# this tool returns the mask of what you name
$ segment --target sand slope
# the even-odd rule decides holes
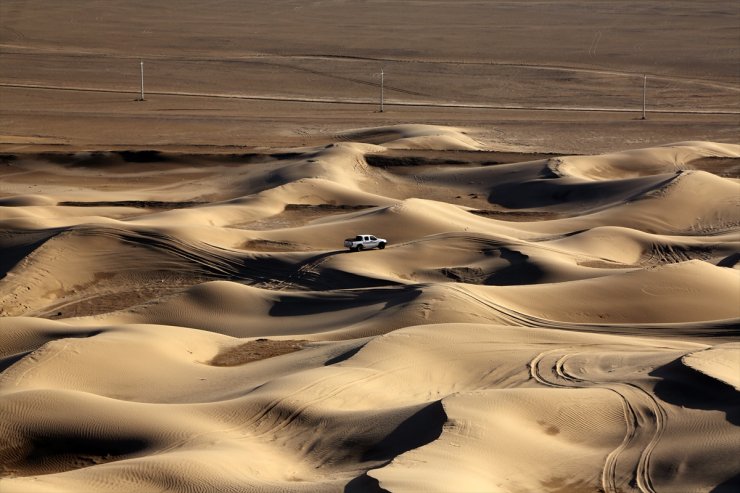
[[[575,491],[732,491],[739,486],[735,460],[739,444],[740,185],[735,174],[740,146],[695,141],[613,154],[519,159],[495,165],[496,153],[459,128],[403,124],[339,132],[335,144],[243,154],[120,153],[108,152],[4,157],[0,178],[0,482],[2,492],[61,491]],[[348,253],[342,239],[360,233],[376,234],[389,240],[386,249]]]

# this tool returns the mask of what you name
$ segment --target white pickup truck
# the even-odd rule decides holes
[[[353,238],[349,238],[344,241],[344,246],[348,248],[351,251],[360,251],[366,249],[378,248],[379,249],[384,249],[387,242],[384,238],[378,238],[373,235],[364,234],[362,235],[358,235]]]

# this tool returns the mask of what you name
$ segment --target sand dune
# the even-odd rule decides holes
[[[737,390],[740,386],[738,366],[738,346],[735,342],[726,344],[721,344],[708,349],[689,354],[682,358],[682,362],[690,367],[718,380],[732,386]]]
[[[0,171],[0,446],[2,491],[533,491],[733,491],[737,486],[738,401],[740,292],[740,187],[736,175],[740,146],[696,141],[601,155],[511,159],[496,164],[497,153],[462,128],[404,125],[342,131],[333,144],[250,153],[100,152],[14,155]],[[362,232],[388,239],[386,249],[349,253],[341,241]]]
[[[463,129],[418,124],[414,125],[399,125],[387,127],[376,127],[339,133],[340,138],[352,141],[379,144],[386,148],[393,149],[422,149],[445,150],[481,150],[484,146],[466,134]]]

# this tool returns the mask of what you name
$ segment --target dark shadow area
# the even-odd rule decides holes
[[[264,288],[269,290],[271,285],[286,287],[294,286],[315,291],[376,288],[403,285],[400,283],[384,279],[373,278],[324,267],[320,271],[316,268],[326,259],[336,255],[350,254],[349,250],[337,250],[313,256],[297,264],[293,264],[281,258],[279,254],[284,252],[256,252],[256,257],[243,260],[240,265],[229,266],[235,270],[226,278],[231,280],[248,281],[258,284],[265,284]]]
[[[43,152],[33,156],[34,155],[28,156],[56,164],[65,165],[83,166],[87,164],[94,163],[100,160],[106,160],[107,157],[105,152],[79,153],[47,152]]]
[[[73,167],[108,168],[113,167],[122,163],[127,164],[144,163],[154,163],[175,162],[183,156],[173,154],[169,154],[153,150],[143,150],[139,151],[123,150],[114,150],[112,151],[100,151],[67,153],[57,152],[44,152],[33,155],[31,157],[59,165]]]
[[[236,153],[223,156],[224,161],[232,163],[243,164],[265,163],[271,161],[269,154],[249,153]]]
[[[347,250],[336,250],[316,255],[306,259],[295,265],[290,265],[285,262],[270,258],[267,256],[263,259],[277,268],[265,269],[261,258],[258,266],[250,261],[241,275],[245,278],[252,276],[254,272],[251,267],[258,268],[263,277],[271,276],[272,281],[291,284],[318,291],[323,290],[332,290],[399,286],[403,285],[397,282],[354,274],[335,269],[323,268],[320,272],[316,269],[326,260],[334,256],[350,254],[361,255]]]
[[[404,287],[397,289],[390,288],[380,289],[357,290],[322,294],[312,298],[309,303],[306,297],[288,294],[282,297],[272,307],[269,312],[270,316],[284,317],[312,315],[383,304],[378,311],[411,302],[420,295],[421,291],[417,287]]]
[[[561,155],[560,154],[546,153],[506,152],[508,151],[450,150],[442,151],[426,149],[393,149],[380,154],[366,154],[365,158],[368,165],[381,168],[408,167],[432,165],[459,165],[464,167],[479,166],[493,166],[503,164],[530,162],[538,160],[544,160]]]
[[[499,249],[502,258],[511,264],[495,272],[484,280],[484,284],[502,286],[519,285],[534,284],[540,281],[544,275],[544,271],[540,267],[533,263],[529,262],[529,256],[520,252],[503,247]]]
[[[71,338],[86,338],[93,337],[105,332],[105,330],[98,329],[87,332],[78,332],[80,331],[72,332],[45,332],[44,335],[46,337],[50,340],[55,340]]]
[[[730,478],[717,486],[711,490],[711,493],[737,493],[740,489],[740,472],[738,474]]]
[[[128,200],[126,201],[94,201],[90,202],[74,201],[65,201],[57,203],[60,206],[88,207],[125,207],[142,208],[165,209],[175,209],[188,208],[207,204],[207,202],[199,201],[165,202],[167,201],[148,201]]]
[[[530,222],[552,220],[567,217],[567,215],[563,213],[548,211],[532,211],[526,210],[522,211],[512,210],[514,211],[492,210],[470,210],[467,212],[480,216],[504,221],[515,222]]]
[[[6,247],[0,247],[0,279],[4,278],[10,270],[29,254],[44,243],[48,238],[43,239],[29,244]]]
[[[10,270],[14,267],[24,258],[57,234],[61,230],[47,230],[38,232],[12,231],[5,231],[0,233],[0,279],[3,279]],[[1,314],[3,309],[0,309]]]
[[[402,285],[398,286],[402,286],[400,294],[397,290],[388,289],[388,292],[391,293],[390,299],[385,303],[384,309],[390,308],[410,303],[420,296],[424,292],[416,286]]]
[[[675,405],[694,409],[707,410],[717,410],[725,413],[727,421],[735,425],[740,425],[740,393],[729,385],[708,376],[682,363],[680,358],[655,369],[649,375],[663,379],[654,386],[655,395],[664,401]]]
[[[328,360],[324,364],[324,366],[328,366],[336,364],[347,360],[359,352],[366,344],[365,343],[347,351]]]
[[[324,282],[321,278],[322,276],[314,270],[317,267],[326,260],[332,257],[349,253],[348,250],[334,250],[310,257],[294,266],[292,272],[288,273],[287,277],[283,280],[287,282],[314,287],[317,284]],[[340,286],[332,286],[336,288]]]
[[[369,166],[382,168],[395,167],[411,167],[431,165],[459,165],[474,166],[479,164],[477,163],[452,159],[442,159],[429,157],[411,156],[388,156],[384,155],[366,154],[365,160]]]
[[[84,437],[64,433],[52,434],[41,436],[27,436],[23,448],[24,456],[19,458],[15,463],[6,463],[4,471],[23,476],[64,472],[104,463],[116,461],[146,450],[149,446],[148,440],[141,438],[118,438]]]
[[[402,422],[383,439],[366,450],[360,458],[362,462],[381,462],[383,465],[374,467],[376,468],[387,465],[397,456],[430,443],[437,439],[441,436],[444,424],[448,418],[440,401],[436,401],[425,406]],[[379,482],[365,473],[348,482],[344,491],[353,493],[368,492],[375,493],[388,491],[380,487]]]
[[[732,268],[740,262],[740,253],[736,252],[724,258],[718,262],[717,266],[722,267]]]
[[[0,373],[4,371],[8,368],[28,355],[33,351],[27,351],[25,352],[19,353],[9,356],[0,359]]]
[[[435,401],[420,410],[405,420],[395,429],[382,440],[365,451],[362,457],[362,461],[372,461],[391,460],[395,457],[407,451],[421,447],[439,438],[442,433],[443,426],[448,418],[440,401]]]
[[[380,487],[378,480],[375,479],[367,475],[367,473],[363,473],[363,474],[353,479],[348,483],[346,485],[343,491],[346,493],[390,493],[389,491]]]
[[[145,163],[164,162],[169,160],[167,156],[158,151],[152,150],[142,150],[140,151],[114,151],[114,153],[120,156],[126,163]]]
[[[398,286],[404,286],[403,283],[391,280],[378,278],[351,273],[335,269],[326,268],[321,271],[321,276],[317,276],[313,284],[307,284],[311,289],[320,290],[351,289],[364,289],[385,287]]]
[[[566,178],[538,179],[520,183],[502,182],[489,190],[488,202],[512,209],[524,209],[562,205],[566,203],[581,203],[584,208],[589,208],[639,199],[649,192],[662,188],[675,179],[676,174],[667,179],[662,175],[616,180],[575,183],[568,182]]]
[[[339,212],[361,210],[378,207],[378,205],[354,205],[338,204],[340,205],[332,204],[292,204],[286,204],[284,210],[287,211],[297,210],[304,211],[310,211],[315,210],[329,212]]]
[[[55,456],[70,455],[114,456],[128,455],[148,448],[148,440],[133,438],[114,439],[60,435],[55,436],[37,437],[31,439],[31,450],[26,459],[29,463],[41,463]]]
[[[285,152],[283,153],[276,153],[270,154],[270,158],[277,160],[285,160],[296,159],[301,157],[304,156],[304,153],[296,152]]]
[[[204,153],[198,152],[193,154],[155,150],[119,150],[80,152],[43,152],[32,154],[24,154],[24,158],[32,158],[63,166],[80,167],[108,168],[123,164],[157,164],[168,163],[172,164],[185,163],[196,163],[200,166],[216,163],[228,165],[260,164],[304,158],[311,154],[298,152],[258,153],[259,152],[226,154]],[[18,160],[18,156],[14,154],[0,154],[0,162],[7,163]]]
[[[242,164],[261,164],[268,163],[273,161],[293,159],[303,156],[303,153],[294,152],[294,153],[289,152],[269,154],[270,153],[252,153],[236,153],[224,155],[217,154],[212,156],[218,160],[222,160],[233,163]]]
[[[234,276],[242,280],[249,281],[266,282],[278,280],[289,275],[291,271],[292,265],[287,261],[277,257],[272,254],[266,254],[258,251],[254,258],[244,259],[238,269],[238,275]]]

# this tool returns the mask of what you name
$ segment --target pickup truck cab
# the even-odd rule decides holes
[[[375,235],[363,234],[362,235],[358,235],[353,238],[349,238],[344,241],[344,246],[348,248],[351,251],[360,251],[366,249],[378,248],[379,249],[384,249],[387,242],[384,238],[377,238]]]

